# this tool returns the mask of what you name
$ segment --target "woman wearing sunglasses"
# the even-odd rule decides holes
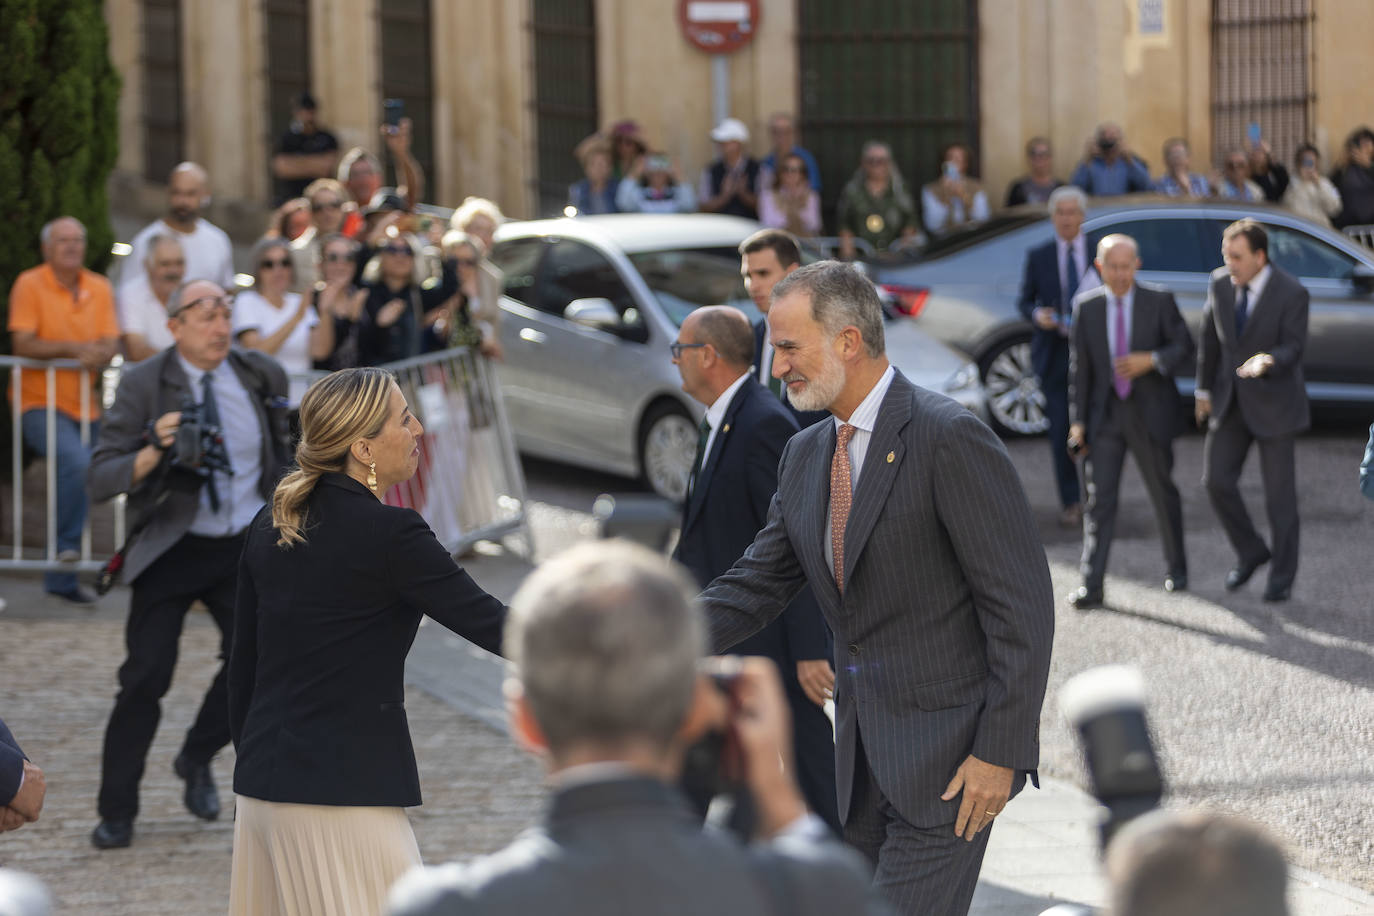
[[[434,324],[445,314],[444,305],[458,290],[458,283],[453,270],[446,266],[438,283],[426,283],[428,273],[417,242],[412,235],[390,226],[376,249],[377,276],[365,284],[368,291],[361,315],[358,335],[359,365],[374,366],[410,358],[424,351]],[[370,265],[364,277],[372,277]]]
[[[290,376],[289,405],[294,413],[309,382],[306,374],[312,369],[312,360],[328,357],[331,342],[324,338],[314,306],[314,289],[302,293],[291,292],[294,272],[290,243],[282,237],[261,239],[253,248],[254,286],[236,296],[233,317],[235,339],[242,347],[262,351],[277,360]]]

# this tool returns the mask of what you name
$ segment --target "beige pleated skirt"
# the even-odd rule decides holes
[[[422,860],[414,835],[403,808],[328,806],[269,802],[238,795],[235,821],[229,916],[378,916],[383,913],[390,885]]]

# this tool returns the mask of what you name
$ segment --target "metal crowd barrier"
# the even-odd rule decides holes
[[[524,540],[515,547],[528,556],[533,551],[527,523],[525,481],[495,374],[489,362],[463,347],[428,354],[382,367],[393,372],[413,412],[424,426],[419,467],[414,477],[385,495],[387,503],[416,509],[447,549],[456,554],[466,552],[475,542],[517,535]],[[56,543],[56,462],[44,459],[46,523],[42,547],[25,546],[23,448],[20,405],[20,381],[25,372],[44,372],[47,380],[47,452],[52,456],[56,447],[55,372],[72,368],[82,372],[82,414],[89,408],[92,373],[73,360],[40,361],[0,355],[0,366],[10,369],[12,460],[8,545],[0,545],[0,570],[97,572],[126,536],[125,497],[113,499],[112,542],[93,545],[92,519],[98,508],[92,504],[84,527],[78,559],[59,559]],[[104,371],[103,404],[111,405],[122,367],[119,359]],[[81,422],[82,443],[90,450],[94,445],[90,421]],[[293,376],[310,382],[326,373],[314,372]]]
[[[1368,247],[1374,248],[1374,225],[1355,225],[1344,227],[1343,231],[1347,236]]]
[[[21,379],[26,372],[41,372],[46,378],[45,421],[47,454],[52,457],[56,451],[56,420],[55,397],[57,370],[77,370],[81,378],[81,440],[88,450],[94,446],[90,422],[84,418],[90,408],[92,373],[75,360],[34,360],[11,356],[0,356],[0,367],[8,370],[10,387],[11,431],[11,453],[10,506],[7,520],[9,543],[0,549],[0,570],[31,570],[85,572],[98,571],[115,547],[123,543],[125,532],[124,497],[115,500],[113,510],[113,543],[93,551],[92,512],[88,511],[82,534],[78,559],[60,559],[57,551],[56,518],[56,460],[44,459],[46,522],[42,548],[26,547],[24,533],[23,439],[21,421]],[[110,403],[113,390],[112,379],[118,379],[116,365],[113,372],[104,369],[105,387],[104,404]]]

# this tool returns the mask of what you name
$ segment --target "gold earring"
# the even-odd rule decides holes
[[[374,493],[377,491],[378,483],[376,472],[376,462],[374,461],[370,464],[369,473],[366,484]]]

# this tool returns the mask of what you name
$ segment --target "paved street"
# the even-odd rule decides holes
[[[1365,428],[1346,425],[1322,430],[1300,446],[1304,553],[1293,603],[1275,607],[1259,602],[1262,575],[1238,595],[1226,595],[1219,583],[1231,561],[1199,482],[1201,438],[1189,437],[1177,449],[1195,591],[1175,598],[1161,591],[1163,568],[1146,497],[1134,471],[1128,471],[1122,521],[1108,581],[1109,610],[1082,614],[1061,608],[1049,703],[1042,724],[1047,791],[1014,801],[993,841],[974,913],[1030,915],[1060,899],[1100,902],[1101,884],[1091,865],[1089,808],[1071,784],[1083,784],[1076,745],[1053,705],[1054,691],[1068,676],[1098,663],[1128,661],[1141,666],[1151,688],[1151,718],[1171,786],[1170,805],[1199,804],[1256,817],[1282,836],[1303,873],[1299,914],[1370,913],[1369,897],[1320,895],[1321,875],[1374,891],[1374,824],[1366,800],[1374,794],[1374,625],[1371,619],[1369,551],[1374,507],[1363,503],[1354,484]],[[15,577],[0,584],[11,605],[0,617],[0,712],[49,777],[49,801],[41,822],[0,838],[0,864],[36,872],[58,892],[63,913],[223,913],[227,892],[231,818],[205,825],[186,814],[170,764],[214,663],[215,631],[204,614],[192,614],[148,773],[134,848],[98,854],[89,845],[101,738],[119,662],[127,593],[115,592],[93,614],[51,605],[33,579]],[[499,666],[436,627],[426,627],[412,654],[407,705],[427,804],[410,812],[426,861],[463,857],[500,846],[537,817],[542,795],[538,767],[513,748],[499,726]],[[628,481],[531,461],[527,466],[538,556],[594,534],[587,513],[596,494],[634,489]],[[1061,598],[1076,586],[1077,534],[1056,528],[1045,444],[1034,441],[1009,444],[1032,498]],[[519,558],[493,548],[465,561],[478,582],[507,597],[528,569]],[[226,804],[233,752],[225,752],[215,766]],[[1245,490],[1260,505],[1257,468],[1249,468]]]

